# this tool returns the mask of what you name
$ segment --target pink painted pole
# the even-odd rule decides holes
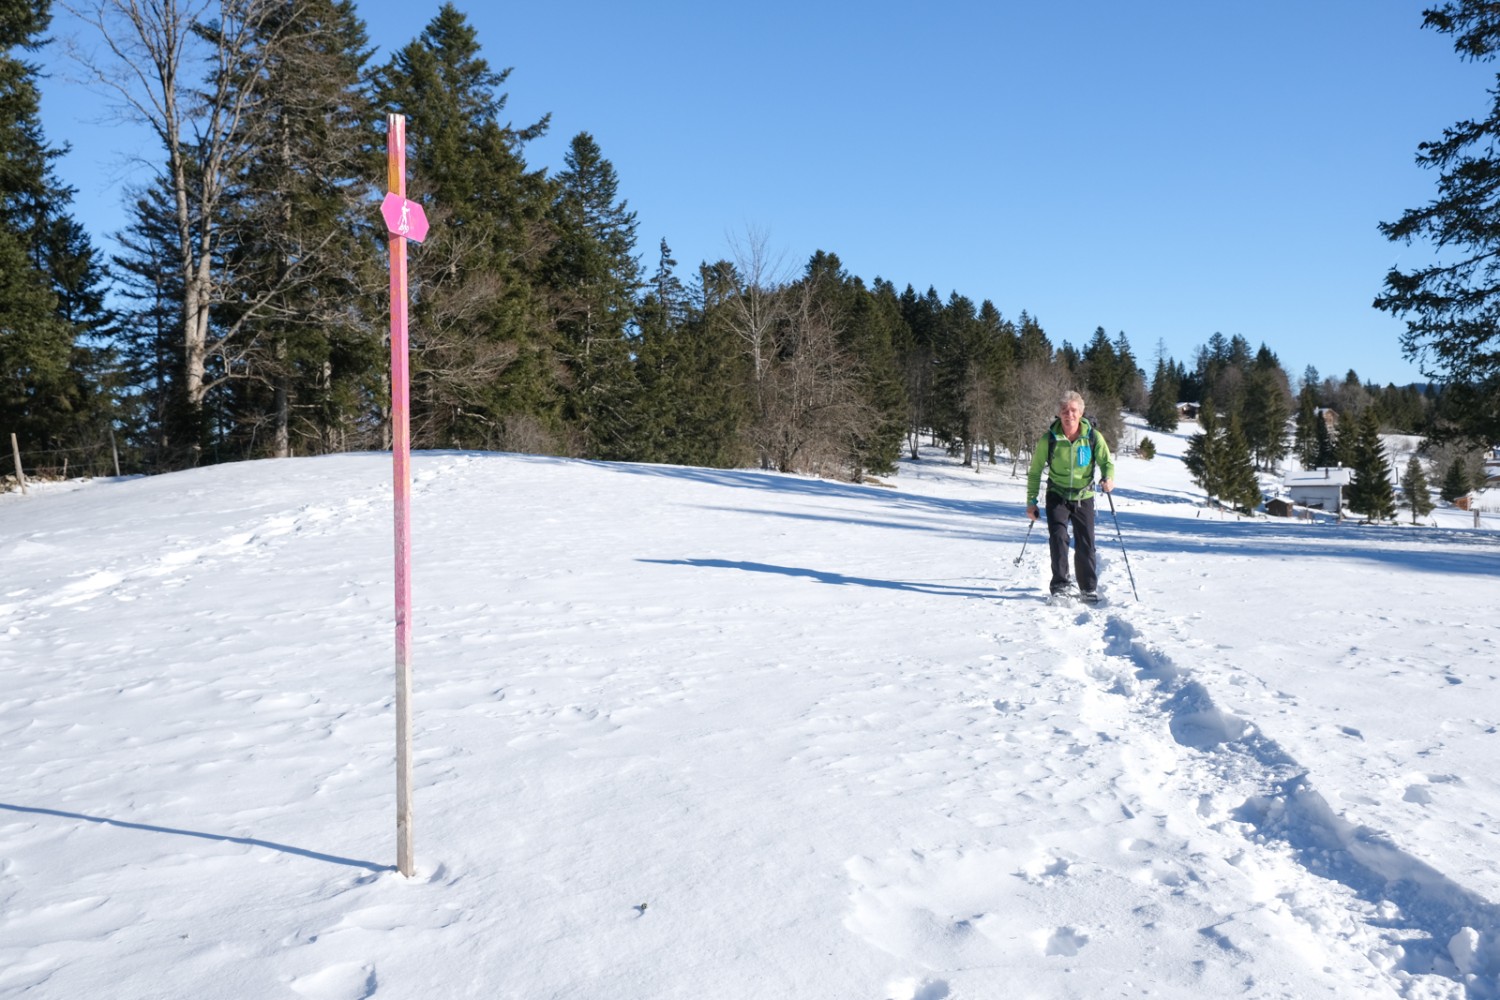
[[[391,352],[392,427],[395,564],[395,614],[397,818],[397,868],[407,878],[414,873],[412,808],[411,665],[411,521],[407,245],[406,236],[392,232],[389,237],[391,308],[390,336]],[[388,191],[405,199],[405,115],[389,114],[388,119]]]

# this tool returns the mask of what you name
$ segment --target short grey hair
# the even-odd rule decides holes
[[[1081,407],[1086,408],[1084,397],[1079,393],[1075,391],[1067,391],[1062,395],[1059,405],[1059,410],[1063,409],[1073,402],[1079,403]]]

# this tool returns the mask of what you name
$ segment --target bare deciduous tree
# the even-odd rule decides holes
[[[234,321],[217,329],[210,323],[214,307],[227,301],[221,229],[232,187],[272,127],[271,117],[256,115],[261,94],[255,85],[278,42],[278,29],[267,30],[277,5],[270,0],[159,0],[145,5],[131,0],[94,0],[64,6],[103,40],[106,55],[97,57],[75,42],[69,50],[95,83],[115,95],[116,103],[127,116],[147,126],[160,141],[163,157],[153,169],[164,179],[175,227],[176,265],[181,277],[181,338],[183,402],[200,412],[207,394],[219,381],[245,374],[257,347],[239,341],[244,325],[253,323],[273,296],[306,277],[305,267],[286,268],[279,287],[266,288],[255,302],[238,302]],[[298,258],[308,269],[323,258],[314,246]],[[202,80],[189,79],[194,67],[202,67]]]
[[[999,412],[1000,440],[1012,456],[1012,475],[1016,475],[1021,458],[1029,456],[1037,441],[1056,415],[1061,396],[1071,385],[1067,372],[1059,365],[1048,361],[1028,360],[1012,373],[1013,383],[1003,394],[1004,402]]]

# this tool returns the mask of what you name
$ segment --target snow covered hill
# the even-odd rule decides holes
[[[468,453],[421,453],[415,461],[416,878],[395,874],[389,457],[374,454],[250,463],[0,500],[0,996],[36,998],[731,998],[761,996],[911,1000],[1091,997],[1500,997],[1500,728],[1500,541],[1494,532],[1252,521],[1202,510],[1180,463],[1182,436],[1154,435],[1160,457],[1120,462],[1117,523],[1103,506],[1099,528],[1105,607],[1086,611],[1045,605],[1045,540],[1022,517],[1023,484],[1002,465],[974,473],[933,454],[878,488],[775,475]]]

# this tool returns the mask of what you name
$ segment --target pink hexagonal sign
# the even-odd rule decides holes
[[[409,200],[392,191],[386,195],[381,206],[382,215],[391,234],[398,235],[419,243],[425,239],[429,226],[425,213],[420,203]]]

